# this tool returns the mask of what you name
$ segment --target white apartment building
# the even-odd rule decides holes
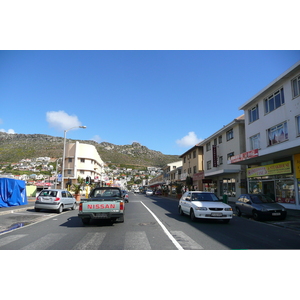
[[[246,192],[246,187],[245,166],[241,165],[235,165],[231,164],[230,158],[245,151],[245,125],[244,114],[231,122],[212,135],[196,145],[197,146],[203,146],[203,169],[204,173],[202,177],[202,190],[214,192],[219,198],[226,194],[229,201],[235,201],[240,194]]]
[[[104,163],[98,153],[97,149],[93,145],[80,143],[77,141],[74,143],[67,143],[66,146],[65,160],[64,175],[64,186],[66,186],[66,182],[70,179],[72,183],[77,183],[78,176],[85,179],[89,175],[94,181],[99,182],[103,180],[102,178],[104,174]]]
[[[231,158],[231,166],[243,165],[247,166],[246,174],[248,192],[261,192],[269,195],[284,206],[291,209],[300,209],[300,102],[300,61],[299,61],[240,107],[239,109],[244,110],[245,118],[245,136],[246,148],[245,152],[241,151]]]

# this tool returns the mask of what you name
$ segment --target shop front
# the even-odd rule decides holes
[[[299,168],[300,162],[298,164],[294,156],[294,166],[295,172],[293,172],[293,164],[292,159],[278,163],[263,165],[256,167],[251,167],[247,169],[248,189],[249,193],[262,193],[267,195],[277,202],[281,204],[287,208],[294,209],[300,209],[299,201],[300,181],[300,176],[297,171],[297,168]]]

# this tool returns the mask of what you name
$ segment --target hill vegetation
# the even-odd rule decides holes
[[[58,158],[62,156],[63,150],[63,138],[40,134],[9,134],[0,132],[0,164],[7,163],[16,163],[23,159],[31,159],[39,157],[43,157]],[[105,142],[99,143],[89,140],[78,140],[81,143],[90,144],[95,146],[100,156],[104,162],[119,165],[149,166],[162,167],[168,163],[174,162],[180,160],[178,155],[165,155],[158,151],[148,149],[147,147],[135,142],[130,145],[116,145]],[[67,139],[67,142],[75,142],[76,140]]]

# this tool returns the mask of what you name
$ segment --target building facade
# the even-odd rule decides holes
[[[275,200],[290,209],[300,209],[300,102],[300,62],[298,62],[241,106],[239,109],[244,110],[245,118],[245,132],[246,152],[241,152],[235,156],[231,157],[231,165],[243,165],[247,167],[247,188],[249,193],[258,192],[270,195]]]
[[[204,175],[202,181],[202,189],[206,191],[214,192],[219,198],[227,194],[228,200],[235,201],[240,194],[246,192],[246,185],[245,166],[241,165],[232,165],[230,162],[230,158],[235,155],[245,151],[245,124],[244,115],[242,115],[212,135],[208,138],[196,145],[199,147],[203,147],[203,165]]]
[[[77,177],[85,178],[89,175],[93,181],[98,182],[103,181],[102,177],[104,176],[104,163],[98,153],[97,149],[93,145],[87,144],[82,144],[77,141],[74,143],[67,143],[66,146],[65,160],[64,175],[64,187],[69,180],[73,183],[77,183]]]
[[[185,185],[186,179],[187,177],[191,177],[193,180],[193,189],[196,190],[202,190],[203,188],[203,181],[202,181],[204,177],[203,160],[203,146],[201,145],[195,145],[195,146],[184,153],[179,157],[182,158],[182,166],[181,181],[183,185]]]

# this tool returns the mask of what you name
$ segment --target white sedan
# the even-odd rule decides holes
[[[199,191],[188,191],[182,195],[181,200],[180,198],[178,209],[180,214],[183,215],[185,214],[190,216],[191,220],[194,221],[198,219],[212,219],[223,220],[226,224],[232,219],[233,213],[232,208],[228,205],[220,201],[218,197],[214,193]]]

